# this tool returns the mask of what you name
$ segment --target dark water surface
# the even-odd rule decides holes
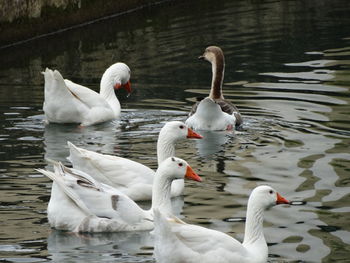
[[[184,199],[183,216],[185,221],[226,232],[242,241],[247,198],[250,192],[257,184],[270,184],[287,198],[294,201],[296,205],[275,207],[266,212],[265,235],[269,244],[270,262],[349,262],[350,248],[350,105],[350,5],[348,1],[197,1],[170,2],[87,26],[30,42],[24,45],[0,51],[0,262],[43,262],[53,260],[57,262],[153,262],[153,244],[149,233],[121,233],[90,235],[80,235],[51,231],[46,219],[46,210],[51,188],[50,180],[37,173],[34,168],[47,167],[45,157],[60,160],[68,165],[66,140],[88,149],[130,158],[156,168],[156,155],[155,144],[159,130],[167,120],[183,120],[196,97],[208,94],[211,77],[210,64],[196,59],[207,46],[214,44],[222,47],[226,56],[224,94],[240,108],[245,120],[244,128],[232,135],[221,133],[205,133],[205,140],[179,142],[177,156],[186,159],[204,179],[203,183],[187,182]],[[123,109],[122,120],[81,129],[73,125],[44,125],[42,108],[43,96],[43,76],[39,73],[47,67],[58,69],[67,78],[97,90],[101,75],[108,66],[117,61],[125,61],[131,67],[134,92],[128,99],[125,93],[118,93]]]

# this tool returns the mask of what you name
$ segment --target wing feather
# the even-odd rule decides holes
[[[80,207],[90,215],[94,215],[98,217],[116,220],[125,224],[135,225],[140,224],[146,220],[151,219],[149,212],[142,209],[132,200],[126,195],[114,188],[108,185],[100,183],[89,175],[76,169],[65,167],[61,162],[49,161],[54,163],[55,174],[41,169],[37,170],[58,183],[65,193],[76,202],[79,207]]]
[[[141,200],[141,193],[151,192],[152,185],[155,172],[146,166],[134,161],[125,158],[93,152],[76,146],[68,141],[68,145],[70,149],[70,155],[68,158],[72,163],[75,168],[93,175],[93,177],[99,181],[117,188],[118,189],[135,200],[139,200],[138,195]]]
[[[156,210],[154,211],[156,239],[156,245],[159,244],[159,240],[162,244],[173,244],[170,246],[179,247],[190,251],[195,255],[205,257],[206,254],[211,253],[209,254],[225,251],[246,251],[242,244],[235,239],[224,233],[199,226],[187,224],[173,216],[170,218],[166,218],[163,214]]]
[[[98,93],[93,90],[83,86],[75,83],[69,80],[65,79],[64,82],[67,88],[73,96],[84,104],[89,108],[100,107],[105,107],[109,108],[109,106],[106,100]]]

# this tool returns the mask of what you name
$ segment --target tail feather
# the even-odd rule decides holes
[[[55,172],[54,173],[43,169],[37,169],[35,170],[39,172],[46,176],[59,185],[59,186],[64,192],[68,197],[72,199],[80,209],[88,215],[93,215],[93,214],[88,208],[85,204],[74,191],[74,190],[65,183],[65,178],[64,180],[65,175],[63,165],[60,163],[55,162],[59,165],[54,165]]]
[[[118,178],[120,177],[121,173],[115,170],[111,170],[109,167],[115,167],[119,168],[120,164],[115,161],[116,157],[108,155],[98,153],[81,148],[77,147],[72,142],[67,142],[69,149],[69,155],[67,158],[72,164],[74,168],[76,168],[81,171],[88,173],[90,177],[94,179],[94,183],[97,185],[100,183],[111,185],[119,185],[124,186],[123,181],[119,181]]]
[[[53,75],[54,79],[61,82],[61,80],[64,84],[64,79],[60,72],[57,70],[52,71],[54,72],[50,71],[52,72],[52,77]]]
[[[41,173],[49,178],[53,181],[56,181],[57,180],[56,176],[57,175],[52,172],[42,169],[34,169],[37,171]]]
[[[48,68],[46,68],[44,72],[43,70],[41,73],[42,74],[45,76],[45,74],[51,74],[49,73],[53,71]]]
[[[71,97],[72,95],[69,90],[65,82],[63,77],[59,71],[55,70],[54,71],[50,69],[46,68],[46,70],[42,73],[44,76],[45,83],[44,85],[45,93],[53,94],[55,94],[58,96],[67,96]],[[58,98],[59,97],[55,97],[55,96],[51,98],[54,100]]]
[[[55,161],[55,160],[49,158],[45,158],[45,160],[54,166],[57,165],[59,165],[60,162],[59,161]]]
[[[71,162],[73,162],[73,156],[80,156],[84,158],[88,158],[85,152],[83,151],[85,150],[78,147],[69,141],[67,143],[70,151],[70,155],[66,158]]]

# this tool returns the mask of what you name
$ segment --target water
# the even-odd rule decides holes
[[[0,51],[0,178],[1,195],[0,262],[11,262],[154,262],[152,240],[147,232],[80,235],[51,231],[47,222],[46,209],[50,193],[51,181],[35,172],[34,168],[48,167],[45,158],[60,160],[68,165],[66,140],[88,149],[130,158],[156,169],[155,144],[159,130],[167,120],[184,120],[196,96],[204,96],[208,93],[211,76],[210,64],[196,59],[208,45],[216,44],[222,47],[226,56],[225,95],[239,107],[245,119],[244,128],[234,134],[216,133],[205,133],[205,139],[200,141],[185,141],[177,145],[177,155],[187,160],[204,179],[203,183],[187,182],[182,215],[185,221],[225,232],[243,240],[246,203],[249,193],[257,184],[270,184],[287,198],[294,201],[294,205],[274,207],[266,213],[265,235],[269,245],[269,262],[348,262],[350,250],[350,209],[349,190],[350,150],[349,92],[350,80],[350,5],[347,1],[214,1],[170,2],[84,27],[33,41],[23,45]],[[45,67],[56,68],[67,78],[97,90],[100,77],[105,69],[116,61],[125,61],[132,70],[133,94],[127,99],[125,93],[118,93],[123,109],[121,121],[79,129],[74,125],[44,125],[42,108],[43,96],[43,78],[40,73]]]

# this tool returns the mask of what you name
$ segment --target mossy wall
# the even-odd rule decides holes
[[[21,41],[67,28],[100,18],[110,15],[124,12],[159,2],[159,0],[0,0],[0,47]]]

